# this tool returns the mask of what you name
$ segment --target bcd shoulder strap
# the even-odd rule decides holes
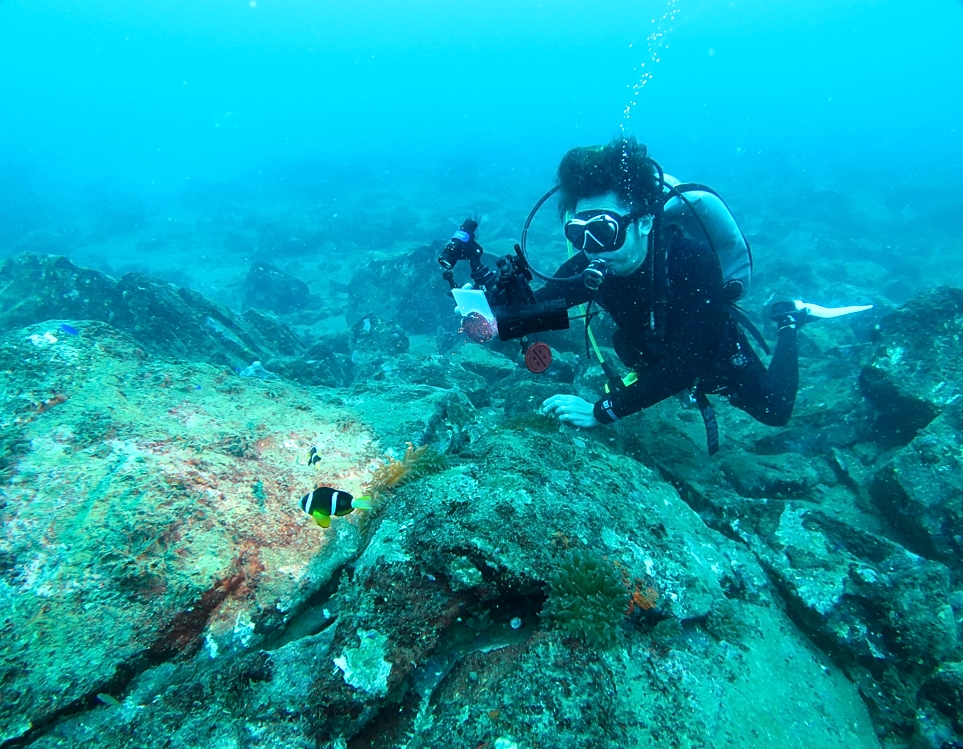
[[[772,354],[762,334],[741,308],[734,304],[727,304],[726,308],[732,318],[742,327],[747,331],[767,355]]]
[[[697,385],[694,394],[695,400],[703,419],[706,431],[707,443],[707,449],[710,456],[716,454],[720,449],[718,425],[714,411],[706,395]]]

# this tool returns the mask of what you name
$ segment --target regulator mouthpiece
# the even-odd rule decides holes
[[[582,273],[582,278],[584,283],[587,288],[593,291],[597,290],[601,285],[604,280],[606,263],[604,259],[598,258],[591,261],[588,267]]]

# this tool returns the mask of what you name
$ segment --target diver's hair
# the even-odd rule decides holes
[[[579,200],[602,195],[611,192],[634,213],[643,213],[656,205],[661,199],[658,172],[654,163],[647,155],[647,148],[634,137],[617,136],[606,146],[575,147],[566,153],[559,164],[557,175],[559,190],[559,215],[563,218],[568,211],[574,212]]]

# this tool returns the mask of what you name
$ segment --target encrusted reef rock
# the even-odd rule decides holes
[[[576,430],[538,414],[539,403],[556,392],[593,396],[600,374],[570,351],[556,380],[529,375],[511,357],[513,349],[456,344],[439,354],[391,312],[360,311],[350,328],[306,344],[266,312],[234,316],[190,292],[134,274],[117,281],[56,258],[21,255],[0,267],[0,512],[0,747],[291,747],[302,749],[537,747],[872,747],[942,749],[963,744],[963,595],[960,584],[962,406],[954,402],[957,362],[941,362],[943,386],[893,352],[934,338],[946,357],[955,352],[952,329],[924,334],[921,319],[952,326],[953,289],[932,293],[907,306],[932,312],[885,323],[873,358],[840,327],[823,329],[791,427],[774,431],[719,403],[725,448],[708,459],[699,414],[671,400],[607,428]],[[298,508],[298,499],[317,484],[376,497],[374,513],[351,513],[320,529]],[[867,360],[862,385],[879,410],[896,388],[926,420],[892,422],[861,404],[855,374]],[[398,461],[408,441],[448,455],[424,475]],[[387,274],[415,292],[402,263]],[[379,472],[394,477],[374,492],[369,479]]]
[[[440,746],[615,747],[656,745],[878,747],[871,723],[855,687],[794,627],[749,548],[709,528],[656,473],[612,450],[605,432],[573,437],[556,423],[535,418],[475,425],[480,413],[461,391],[387,378],[354,391],[311,390],[275,380],[243,379],[222,368],[144,357],[130,337],[102,323],[68,321],[72,334],[49,324],[9,332],[0,342],[3,441],[14,457],[3,466],[0,586],[4,613],[1,740],[24,746],[159,747],[237,746],[338,747]],[[372,461],[402,433],[456,453],[448,470],[412,480],[387,493],[377,514],[336,518],[329,529],[317,528],[297,507],[297,499],[317,481],[360,494]],[[556,572],[576,548],[621,579],[625,593],[607,598],[619,609],[563,631],[542,614]],[[928,687],[940,707],[953,695],[949,666]],[[592,640],[612,647],[594,648],[578,634],[592,625],[618,629]],[[504,368],[491,361],[475,367],[496,379]],[[322,461],[309,467],[304,448],[314,444]],[[554,587],[577,597],[581,581]]]
[[[311,305],[309,286],[305,282],[283,271],[267,261],[255,261],[250,267],[243,284],[243,309],[254,308],[269,310],[279,313],[286,313]]]
[[[445,243],[421,246],[402,256],[367,263],[352,276],[348,289],[351,308],[361,315],[370,315],[394,321],[408,334],[435,333],[439,326],[456,320],[454,301],[448,292],[448,284],[443,280],[437,260]],[[467,277],[467,269],[458,269]]]
[[[963,582],[963,404],[954,404],[935,419],[878,471],[871,485],[871,495],[881,509],[891,520],[906,545],[921,554],[941,561],[954,569],[958,581]]]
[[[357,551],[359,538],[355,525],[341,524],[327,536],[306,525],[295,500],[316,481],[352,486],[364,465],[376,454],[372,433],[342,410],[268,382],[245,380],[208,364],[181,365],[147,356],[131,337],[101,322],[70,321],[71,335],[56,326],[36,326],[8,333],[0,342],[0,433],[9,456],[3,471],[0,581],[3,615],[0,742],[51,724],[63,715],[85,709],[97,693],[121,694],[132,677],[146,669],[203,650],[207,657],[242,650],[289,616]],[[313,443],[324,460],[310,469],[300,454]]]
[[[938,562],[928,561],[879,536],[848,525],[815,508],[794,502],[772,502],[745,513],[729,527],[746,541],[781,592],[791,617],[844,668],[872,709],[880,735],[923,736],[927,723],[918,718],[930,705],[920,698],[919,687],[945,663],[958,660],[961,652],[957,620],[963,611],[953,592],[948,568]]]
[[[303,352],[304,344],[286,324],[252,309],[240,316],[196,292],[137,273],[126,274],[119,281],[97,271],[78,267],[63,257],[23,253],[7,260],[0,267],[0,333],[47,320],[95,320],[108,323],[132,335],[143,349],[166,356],[243,368],[255,360],[265,361],[275,356],[293,356]]]
[[[879,412],[878,429],[896,444],[905,445],[949,405],[963,397],[963,288],[942,287],[920,295],[882,320],[879,329],[879,339],[875,356],[862,370],[860,381],[863,392]]]

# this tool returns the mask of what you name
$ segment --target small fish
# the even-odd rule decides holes
[[[314,519],[319,526],[326,528],[330,526],[332,517],[348,515],[355,509],[372,510],[371,498],[366,496],[354,499],[350,493],[323,486],[305,495],[300,499],[300,505],[303,511]]]
[[[62,323],[59,328],[64,332],[70,335],[75,336],[80,334],[80,331],[68,324]]]
[[[320,461],[321,459],[317,452],[316,447],[312,446],[308,454],[307,459],[307,464],[310,466]]]
[[[32,625],[40,620],[46,614],[49,609],[49,605],[44,604],[30,619],[27,623],[28,626]]]
[[[98,693],[96,696],[99,701],[104,704],[109,706],[116,707],[122,707],[122,702],[118,700],[114,697],[108,694],[104,693]]]

